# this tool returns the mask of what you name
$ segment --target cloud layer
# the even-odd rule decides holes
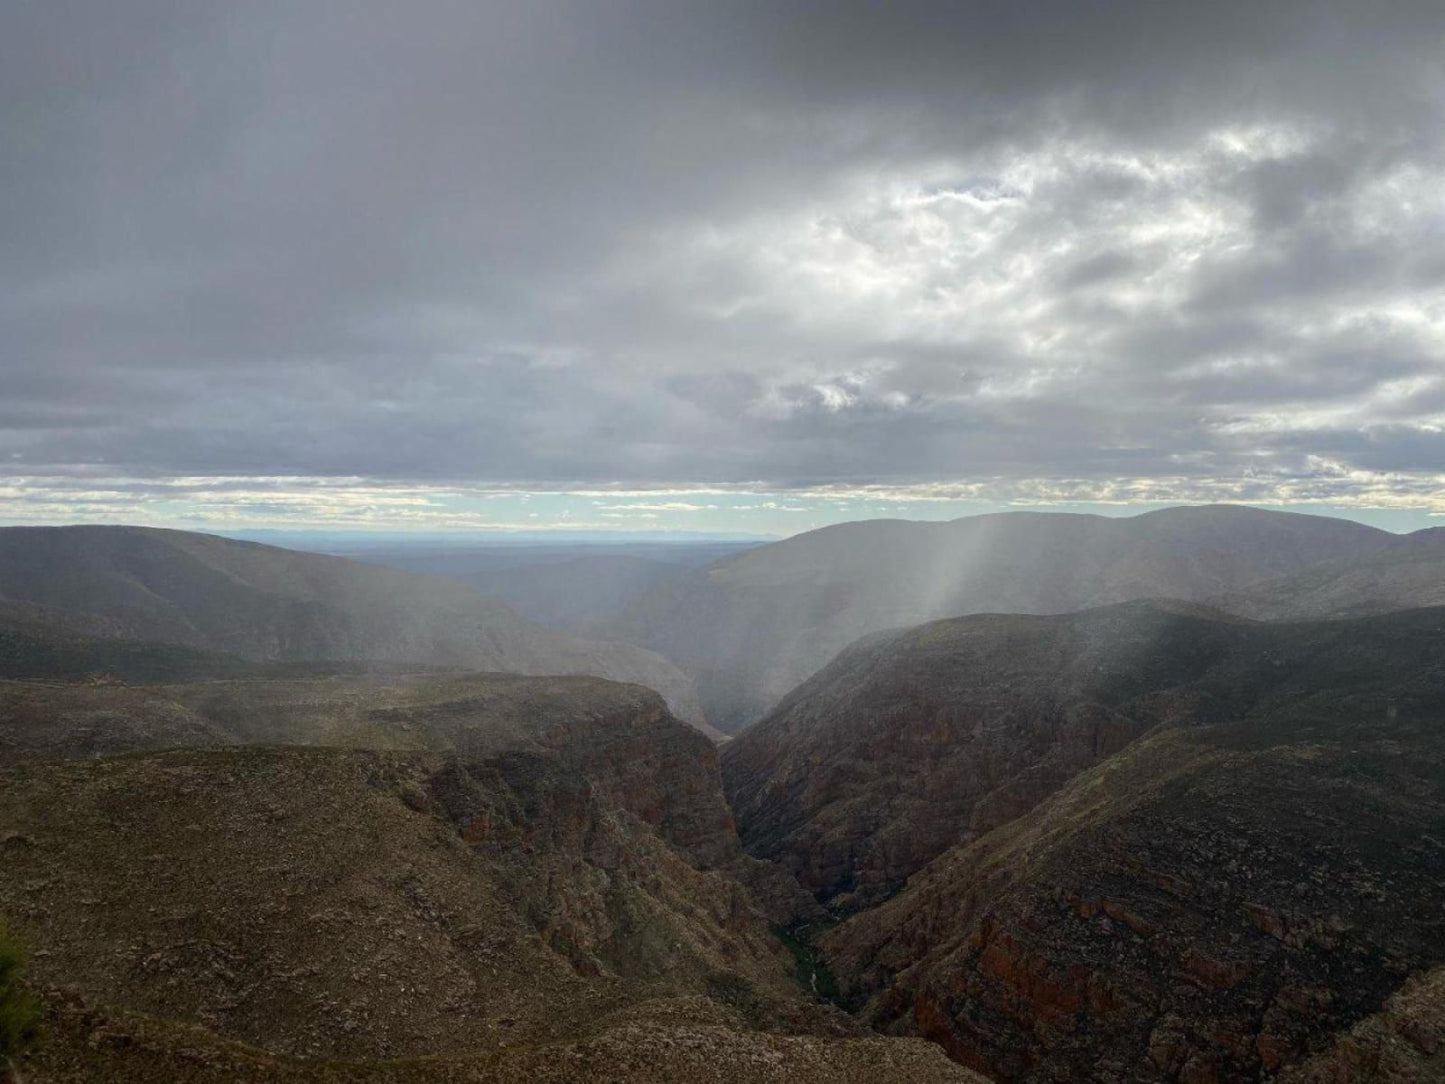
[[[85,496],[142,485],[245,512],[247,492],[344,493],[383,522],[459,492],[684,490],[609,503],[608,517],[726,511],[728,502],[686,492],[887,495],[887,499],[1178,500],[1207,496],[1445,509],[1445,20],[1439,4],[828,4],[514,3],[111,4],[52,0],[11,5],[0,18],[0,131],[0,518],[85,516]]]

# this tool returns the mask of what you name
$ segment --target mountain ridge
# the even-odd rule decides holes
[[[1445,607],[1349,619],[1270,624],[1175,603],[1134,602],[1063,615],[973,614],[864,638],[722,750],[723,777],[746,851],[792,872],[841,920],[815,941],[845,1000],[885,1033],[933,1038],[962,1063],[1005,1080],[1229,1080],[1268,1077],[1315,1057],[1313,1073],[1356,1056],[1330,1047],[1358,1023],[1365,1041],[1382,1043],[1399,1023],[1362,1024],[1410,979],[1445,963],[1445,922],[1435,904],[1445,887],[1445,730]]]
[[[1402,537],[1349,520],[1226,505],[1162,509],[1132,517],[1036,512],[997,513],[948,521],[869,520],[827,527],[727,557],[668,590],[639,599],[609,627],[615,635],[663,653],[694,677],[712,724],[733,735],[773,708],[780,699],[864,633],[976,612],[1063,613],[1133,599],[1167,597],[1213,605],[1261,580],[1299,571],[1324,560],[1386,552]]]
[[[505,606],[446,579],[397,571],[345,559],[183,531],[135,527],[0,527],[0,618],[27,608],[29,627],[55,625],[71,636],[79,625],[87,635],[172,644],[258,661],[364,661],[420,663],[535,674],[576,673],[636,681],[659,689],[684,719],[706,724],[689,679],[659,655],[629,644],[582,639],[525,621]]]
[[[1257,715],[1320,699],[1327,690],[1377,688],[1384,675],[1445,688],[1445,607],[1336,622],[1262,623],[1179,603],[1130,602],[1063,615],[975,614],[865,637],[793,692],[771,715],[722,747],[724,783],[746,848],[761,858],[781,862],[827,905],[843,912],[880,902],[943,850],[1022,814],[1084,768],[1109,758],[1158,725],[1198,725]]]

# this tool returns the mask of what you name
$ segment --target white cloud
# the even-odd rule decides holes
[[[697,512],[715,510],[719,507],[714,504],[700,504],[677,501],[646,503],[610,504],[594,501],[594,505],[599,508],[611,511],[674,512]]]
[[[560,24],[521,4],[499,25],[488,5],[461,5],[423,20],[385,5],[361,5],[345,23],[293,12],[281,33],[266,5],[137,21],[99,4],[81,20],[59,5],[24,5],[15,80],[75,90],[62,111],[42,93],[0,99],[0,127],[35,135],[0,196],[1,480],[4,517],[149,517],[149,521],[462,524],[634,516],[714,523],[726,512],[784,519],[821,493],[852,493],[861,501],[1211,499],[1437,503],[1445,445],[1445,98],[1438,51],[1445,10],[1322,2],[1305,18],[1286,6],[1214,3],[1205,16],[1160,4],[1128,7],[1126,37],[1077,4],[1048,13],[1072,47],[1060,52],[1031,31],[1028,5],[839,5],[822,27],[763,5],[710,5],[705,12],[576,4]],[[285,89],[252,93],[225,75],[259,63],[287,73]],[[188,130],[197,107],[217,121],[203,141]]]

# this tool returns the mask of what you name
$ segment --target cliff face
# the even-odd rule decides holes
[[[473,678],[440,686],[371,687],[363,734],[380,727],[445,746],[445,752],[237,747],[78,758],[57,747],[0,769],[0,906],[33,947],[32,974],[50,1004],[58,1041],[38,1053],[37,1076],[81,1064],[90,1079],[115,1079],[100,1055],[114,1047],[113,1070],[151,1043],[136,1073],[158,1079],[193,1053],[234,1039],[250,1047],[235,1078],[295,1059],[506,1058],[538,1044],[596,1042],[602,1059],[621,1056],[607,1029],[638,1029],[655,1060],[638,1068],[666,1080],[670,1062],[700,1043],[773,1062],[847,1066],[832,1044],[863,1035],[861,1025],[802,996],[791,956],[769,929],[774,918],[747,885],[769,886],[786,909],[786,882],[740,853],[721,791],[713,744],[674,719],[654,692],[587,679]],[[289,682],[232,705],[238,717],[257,704],[269,705],[256,732],[275,740],[297,719],[313,727],[355,707],[326,683]],[[925,1066],[924,1079],[964,1079],[929,1053],[905,1044],[897,1063]],[[771,1034],[811,1037],[777,1059],[768,1054]],[[225,697],[225,686],[183,690],[181,697]],[[212,702],[206,709],[228,742],[227,714]],[[889,1065],[892,1055],[865,1041],[859,1053]]]
[[[787,963],[756,904],[742,884],[711,872],[742,863],[730,815],[721,797],[714,749],[707,739],[679,725],[650,693],[641,701],[553,717],[534,730],[528,742],[495,743],[486,733],[459,739],[459,752],[426,779],[426,803],[452,824],[485,866],[519,898],[543,941],[566,957],[579,974],[668,982],[703,990],[712,976],[733,972],[776,991],[788,991]]]
[[[1171,605],[1137,603],[1054,617],[979,615],[862,640],[794,693],[771,716],[723,748],[723,777],[747,851],[791,869],[821,902],[842,913],[881,902],[946,848],[973,839],[1029,810],[1083,769],[1115,754],[1155,727],[1267,718],[1278,712],[1339,710],[1331,696],[1372,697],[1370,710],[1383,712],[1396,686],[1442,684],[1438,660],[1445,651],[1440,610],[1364,621],[1285,626],[1259,625]]]
[[[844,911],[877,904],[942,851],[1026,810],[1086,765],[1116,751],[1156,721],[1106,693],[1110,678],[1127,669],[1177,618],[1140,611],[1090,620],[978,616],[870,638],[853,647],[787,698],[773,714],[724,747],[724,781],[746,848],[756,856],[783,864],[826,905]]]
[[[932,1037],[963,1062],[1010,1080],[1250,1080],[1328,1053],[1335,1036],[1375,1012],[1408,979],[1445,961],[1445,920],[1437,905],[1445,886],[1445,736],[1445,677],[1438,666],[1391,667],[1389,625],[1400,649],[1422,639],[1438,652],[1445,622],[1427,614],[1357,624],[1349,636],[1312,633],[1304,653],[1279,659],[1286,678],[1267,707],[1229,721],[1165,727],[1079,775],[1028,814],[943,854],[890,901],[843,923],[824,938],[823,948],[847,995],[886,1031]],[[1287,675],[1304,656],[1359,684],[1304,692]]]

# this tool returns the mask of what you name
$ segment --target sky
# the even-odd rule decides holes
[[[619,531],[778,535],[868,515],[939,518],[1012,507],[1125,513],[1168,504],[1228,501],[1345,515],[1403,530],[1445,517],[1445,4],[1371,2],[747,2],[251,0],[243,4],[91,0],[8,0],[0,25],[0,523],[135,522],[203,529],[292,528],[460,532]]]

